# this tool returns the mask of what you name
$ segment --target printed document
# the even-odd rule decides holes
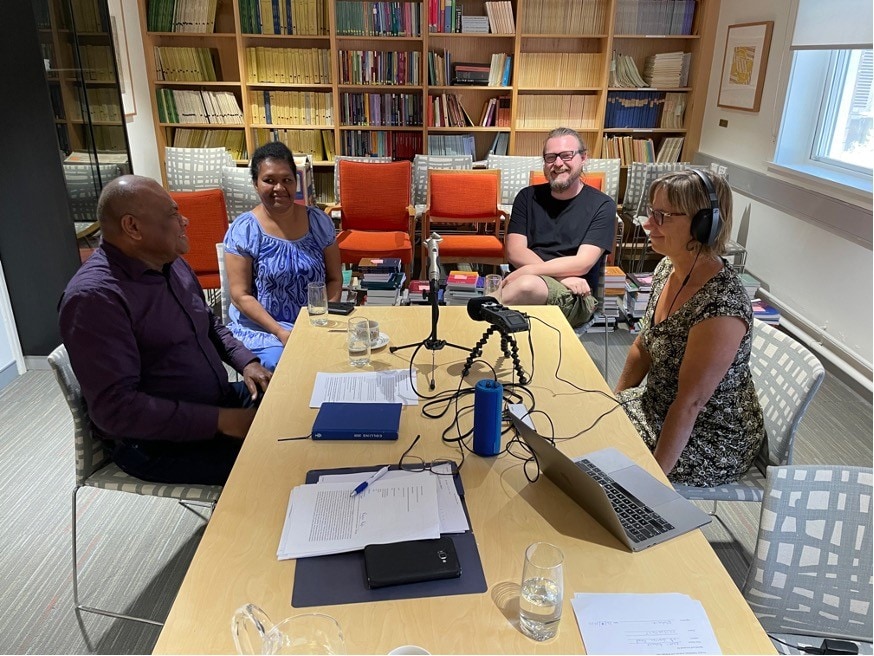
[[[704,609],[700,602],[682,594],[676,593],[652,594],[602,594],[576,593],[571,601],[587,654],[722,654]]]
[[[414,369],[412,381],[408,369],[371,372],[336,374],[321,372],[317,373],[310,404],[311,408],[319,408],[323,402],[372,403],[401,403],[405,405],[418,405],[418,397],[413,390],[416,374]]]
[[[360,550],[369,544],[440,538],[436,477],[426,471],[389,479],[384,477],[372,484],[363,492],[355,496],[349,496],[355,486],[347,482],[301,485],[292,489],[277,555],[280,560],[347,552]]]
[[[437,499],[439,518],[440,533],[463,533],[470,528],[461,500],[459,496],[452,476],[431,474],[437,485]],[[368,478],[373,472],[360,472],[347,474],[327,474],[319,477],[319,483],[328,483],[347,482],[352,487]],[[410,472],[399,470],[389,470],[381,480],[388,480],[409,475]],[[434,471],[442,471],[449,475],[452,469],[449,462],[438,466]]]

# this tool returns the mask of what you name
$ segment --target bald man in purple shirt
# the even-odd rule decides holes
[[[114,442],[113,458],[120,468],[133,476],[156,482],[224,484],[255,415],[255,406],[272,375],[225,327],[206,304],[196,275],[180,256],[188,251],[187,219],[179,213],[177,205],[156,181],[139,176],[122,176],[111,181],[103,191],[96,207],[103,237],[101,245],[70,280],[59,307],[61,335],[82,388],[96,436]],[[244,376],[241,383],[229,383],[224,361]]]

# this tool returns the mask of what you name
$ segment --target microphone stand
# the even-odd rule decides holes
[[[432,352],[432,374],[436,367],[435,362],[435,352],[447,346],[468,352],[471,352],[470,348],[451,343],[445,340],[439,339],[437,329],[439,317],[439,311],[438,294],[440,286],[439,244],[442,239],[436,232],[432,232],[430,238],[424,241],[428,249],[429,265],[429,301],[431,309],[431,332],[427,338],[419,342],[398,346],[391,346],[389,349],[391,353],[410,348],[424,347]],[[433,374],[428,386],[433,391],[436,387]]]

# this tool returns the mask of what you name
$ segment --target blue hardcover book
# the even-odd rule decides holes
[[[339,403],[323,402],[320,408],[313,426],[312,440],[397,440],[402,404],[398,403]]]

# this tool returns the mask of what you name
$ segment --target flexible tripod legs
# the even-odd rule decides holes
[[[512,361],[514,370],[518,378],[520,384],[526,384],[530,380],[523,368],[518,356],[518,346],[515,339],[511,334],[503,332],[495,325],[490,325],[476,344],[471,351],[464,365],[462,372],[462,378],[468,375],[473,364],[474,360],[482,356],[482,350],[490,337],[496,332],[500,332],[501,338],[501,349],[503,354]]]

